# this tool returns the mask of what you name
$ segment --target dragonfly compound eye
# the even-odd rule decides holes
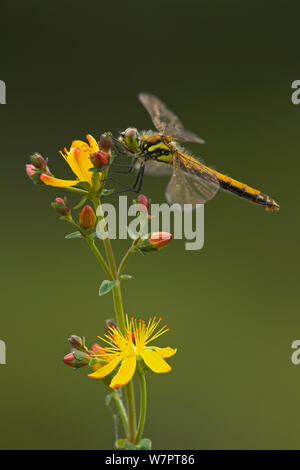
[[[127,128],[124,132],[124,139],[126,144],[131,150],[136,151],[138,148],[140,144],[140,136],[136,128]]]

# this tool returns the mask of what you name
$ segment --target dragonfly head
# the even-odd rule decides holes
[[[120,143],[124,144],[126,146],[132,151],[134,152],[138,150],[140,146],[141,140],[140,134],[136,128],[127,128],[125,131],[121,132],[121,133],[118,139]]]

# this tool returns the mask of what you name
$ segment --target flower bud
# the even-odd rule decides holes
[[[68,353],[70,354],[65,355],[63,359],[63,362],[67,365],[71,367],[77,367],[72,363],[75,361],[75,357],[73,353]]]
[[[159,250],[163,248],[171,242],[173,238],[172,234],[171,234],[167,232],[156,232],[151,234],[150,238],[148,240],[151,245],[154,249]]]
[[[47,162],[45,158],[40,154],[38,153],[34,153],[30,158],[31,162],[34,166],[36,168],[40,169],[45,169],[47,166]]]
[[[89,363],[90,358],[88,354],[79,351],[75,351],[68,354],[63,358],[63,362],[67,365],[74,368],[79,368],[85,366]]]
[[[97,151],[91,155],[91,160],[95,167],[98,168],[102,168],[108,165],[109,163],[109,154],[102,150],[99,150]]]
[[[26,172],[30,179],[31,177],[31,180],[34,174],[35,176],[35,168],[33,164],[26,164]]]
[[[76,349],[81,349],[83,345],[83,339],[76,335],[71,335],[68,339],[69,342],[72,347]]]
[[[41,182],[40,177],[41,172],[32,164],[27,164],[25,165],[26,169],[26,172],[29,177],[34,183],[39,184],[39,183],[42,184],[42,180]]]
[[[70,212],[71,208],[69,203],[68,202],[66,197],[63,199],[59,197],[60,198],[56,198],[51,204],[52,208],[60,215],[63,216],[67,216]]]
[[[84,206],[81,212],[79,217],[79,221],[80,225],[86,229],[88,229],[93,228],[96,224],[97,220],[96,215],[92,207],[88,205]]]
[[[141,194],[137,197],[138,202],[146,207],[147,211],[149,208],[149,203],[148,199],[145,195]]]
[[[114,318],[110,318],[105,320],[105,327],[106,329],[111,328],[116,328],[117,326],[117,324]]]
[[[155,232],[150,235],[147,239],[141,239],[136,246],[136,250],[138,250],[146,253],[148,252],[155,251],[159,251],[171,242],[173,238],[172,234],[171,234],[167,232]]]
[[[110,133],[104,133],[106,134],[101,134],[99,144],[100,150],[107,152],[111,149],[113,141]]]

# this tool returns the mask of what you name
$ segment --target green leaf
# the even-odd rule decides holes
[[[81,238],[83,238],[82,234],[78,231],[71,233],[65,236],[66,239]]]
[[[113,188],[109,189],[103,189],[101,193],[102,196],[107,196],[115,192],[115,189]]]
[[[120,439],[115,442],[115,447],[118,449],[124,449],[124,444],[125,446],[126,439]]]
[[[111,393],[107,395],[106,394],[105,401],[105,405],[108,406],[110,405],[112,398],[113,394]]]
[[[104,280],[101,285],[99,289],[99,296],[102,296],[106,294],[111,291],[114,286],[115,286],[118,281],[116,280],[111,281],[107,280]]]
[[[125,441],[124,446],[125,449],[130,450],[138,450],[138,447],[135,445],[127,441]]]
[[[133,276],[132,275],[124,274],[125,275],[121,275],[120,278],[124,280],[127,280],[132,279]]]
[[[97,173],[101,172],[103,171],[102,167],[101,169],[96,167],[93,167],[89,169],[90,172]]]
[[[141,440],[137,447],[140,450],[151,450],[152,448],[152,443],[150,439],[149,439],[146,438]]]

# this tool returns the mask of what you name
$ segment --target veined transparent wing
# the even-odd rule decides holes
[[[139,93],[139,99],[150,115],[152,119],[153,123],[159,132],[165,135],[172,137],[175,141],[188,142],[203,143],[205,141],[192,132],[184,128],[183,124],[175,114],[167,108],[165,104],[157,97],[151,94],[147,93]]]
[[[145,173],[152,176],[171,176],[173,172],[173,166],[172,164],[168,164],[157,161],[151,161],[151,160],[145,162]]]
[[[168,184],[166,191],[166,198],[169,204],[178,203],[182,206],[185,204],[192,204],[193,208],[197,204],[204,204],[215,196],[219,188],[219,182],[216,176],[208,170],[199,162],[199,166],[187,166],[185,159],[174,155],[173,166],[173,174]]]

